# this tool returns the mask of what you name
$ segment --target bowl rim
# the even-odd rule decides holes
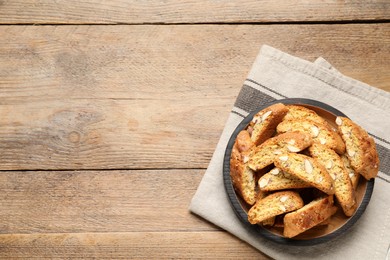
[[[316,100],[301,98],[288,98],[273,101],[259,106],[257,109],[249,113],[239,124],[233,132],[229,140],[225,150],[223,165],[223,178],[225,189],[229,199],[231,206],[238,217],[253,233],[257,234],[267,239],[280,244],[298,246],[308,246],[323,243],[333,239],[344,233],[353,226],[362,215],[366,209],[372,196],[375,180],[374,178],[366,182],[366,189],[361,202],[354,215],[349,218],[345,223],[333,232],[323,236],[310,239],[304,239],[300,240],[291,238],[285,238],[274,234],[267,229],[260,226],[250,224],[247,218],[247,214],[242,207],[239,199],[234,189],[230,175],[230,160],[232,148],[239,132],[247,126],[255,114],[268,106],[278,103],[282,103],[286,105],[306,105],[318,107],[331,113],[337,116],[347,117],[345,114],[333,107],[322,102]]]

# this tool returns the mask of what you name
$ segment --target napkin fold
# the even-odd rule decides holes
[[[273,258],[278,259],[346,259],[386,259],[390,244],[390,93],[373,87],[343,75],[324,59],[320,57],[314,63],[295,57],[269,46],[263,45],[256,59],[230,113],[226,124],[206,172],[190,204],[189,210],[233,234]],[[224,153],[231,134],[244,117],[259,106],[282,98],[303,98],[314,99],[328,104],[341,111],[368,131],[375,140],[380,159],[380,171],[376,180],[371,200],[365,212],[362,216],[348,232],[335,239],[325,243],[312,246],[293,246],[277,244],[264,238],[241,222],[231,207],[224,187],[222,170]]]

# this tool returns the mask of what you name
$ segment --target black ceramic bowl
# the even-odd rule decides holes
[[[273,104],[278,103],[300,105],[311,109],[328,121],[331,125],[335,126],[335,118],[338,116],[347,116],[340,111],[328,105],[318,101],[307,99],[294,98],[288,99],[278,100],[258,107],[258,109],[249,114],[237,127],[231,136],[226,149],[224,157],[223,170],[224,185],[233,209],[242,222],[246,224],[254,232],[270,240],[281,244],[292,245],[313,245],[325,242],[345,233],[348,229],[354,225],[364,212],[370,200],[373,191],[374,183],[374,179],[367,181],[363,178],[360,179],[356,192],[356,196],[358,207],[354,215],[347,218],[339,207],[338,211],[332,216],[328,225],[315,227],[293,238],[287,238],[283,237],[283,231],[281,228],[260,226],[261,225],[251,225],[247,218],[247,213],[250,208],[238,195],[233,188],[232,181],[230,175],[230,157],[235,140],[239,132],[247,127],[255,114],[261,110]]]

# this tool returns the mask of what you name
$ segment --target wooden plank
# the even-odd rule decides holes
[[[338,25],[233,25],[121,26],[2,26],[0,30],[0,146],[0,170],[32,169],[71,169],[206,168],[211,157],[229,111],[254,60],[261,44],[265,43],[306,59],[312,60],[323,55],[343,73],[390,92],[390,24],[345,24]]]
[[[204,170],[151,170],[147,171],[84,171],[0,172],[0,233],[37,233],[76,232],[134,232],[191,231],[214,231],[219,229],[190,213],[188,209],[191,199],[195,192],[203,175]]]
[[[132,232],[130,233],[93,233],[71,234],[22,234],[0,235],[0,258],[58,258],[62,259],[73,258],[82,258],[135,259],[176,259],[180,258],[191,259],[271,259],[252,247],[229,234],[224,232]]]
[[[205,103],[195,99],[172,100],[147,100],[74,99],[70,100],[56,100],[32,102],[18,102],[0,106],[3,116],[1,123],[5,123],[0,128],[0,169],[114,169],[129,168],[133,169],[144,168],[205,168],[208,164],[224,123],[233,100],[227,101],[223,99]],[[220,118],[210,121],[210,114],[221,114]]]
[[[44,24],[62,23],[66,24],[77,23],[97,23],[101,24],[124,23],[230,23],[265,22],[330,21],[382,20],[390,18],[390,4],[388,0],[360,1],[323,1],[319,0],[303,1],[264,0],[260,1],[249,0],[241,1],[197,1],[193,0],[181,1],[176,0],[160,1],[156,0],[145,2],[133,0],[122,1],[118,0],[110,1],[79,1],[75,0],[65,1],[56,1],[2,0],[0,11],[0,23],[9,24],[15,23]]]

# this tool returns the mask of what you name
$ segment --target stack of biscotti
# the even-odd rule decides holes
[[[337,117],[334,123],[329,122],[307,107],[299,105],[285,105],[281,103],[277,103],[262,110],[254,115],[249,125],[239,133],[233,146],[230,163],[230,172],[233,185],[237,193],[251,207],[248,213],[249,223],[267,226],[282,227],[284,236],[289,238],[294,237],[314,227],[327,224],[339,207],[348,218],[354,214],[358,206],[355,193],[361,176],[368,180],[375,177],[378,173],[379,161],[374,141],[367,132],[351,120],[344,117]]]

